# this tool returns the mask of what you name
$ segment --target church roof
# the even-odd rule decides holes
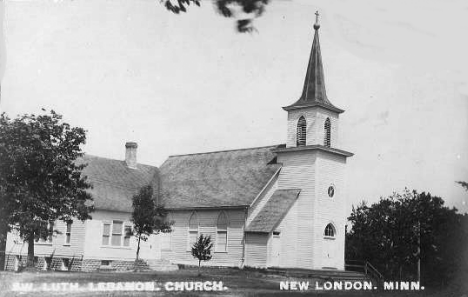
[[[195,154],[172,156],[165,161],[160,168],[160,181],[159,198],[163,205],[169,209],[216,207],[237,207],[250,205],[270,179],[281,166],[273,161],[275,154],[271,151],[279,146],[273,146]]]
[[[273,146],[185,155],[171,156],[164,162],[160,169],[153,166],[138,164],[136,169],[129,168],[124,161],[105,158],[89,155],[85,155],[76,162],[80,164],[84,163],[88,164],[83,170],[82,175],[86,176],[93,187],[89,191],[94,199],[93,204],[96,209],[127,212],[132,212],[132,197],[137,194],[141,187],[152,184],[159,200],[168,209],[216,207],[237,207],[250,205],[281,165],[274,163],[275,155],[272,151],[280,146]]]
[[[93,187],[90,191],[94,199],[94,205],[96,209],[130,212],[132,209],[132,197],[138,192],[141,187],[148,185],[152,183],[157,172],[157,168],[153,166],[138,164],[136,169],[129,168],[124,161],[109,159],[90,155],[86,155],[78,160],[79,164],[85,163],[89,164],[83,170],[82,175],[86,176]]]
[[[247,227],[246,232],[265,233],[270,233],[280,222],[292,206],[296,200],[300,192],[300,189],[277,189],[273,194],[264,206],[252,221]]]
[[[336,107],[330,102],[326,94],[324,74],[321,54],[320,47],[318,29],[321,27],[318,23],[318,13],[316,12],[317,18],[315,25],[314,24],[315,33],[304,83],[301,98],[293,104],[282,108],[288,110],[306,107],[319,106],[340,113],[344,111]]]

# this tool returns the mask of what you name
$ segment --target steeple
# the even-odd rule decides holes
[[[316,21],[313,27],[314,27],[315,33],[311,51],[302,93],[300,99],[293,104],[282,108],[288,110],[306,107],[319,106],[340,113],[344,111],[334,106],[328,99],[326,94],[324,74],[321,55],[318,31],[320,27],[318,10],[315,14],[316,16]]]

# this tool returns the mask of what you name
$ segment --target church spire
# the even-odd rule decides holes
[[[315,33],[304,83],[302,94],[299,100],[293,104],[283,108],[287,110],[304,107],[315,106],[321,106],[340,113],[344,111],[336,107],[329,101],[326,94],[324,74],[321,55],[318,31],[320,27],[319,20],[319,14],[317,10],[316,14],[316,21],[313,27],[314,27]]]

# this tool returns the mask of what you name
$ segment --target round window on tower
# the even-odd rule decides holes
[[[330,187],[329,185],[328,192],[328,196],[332,198],[333,197],[335,193],[335,189],[333,185],[331,185]]]

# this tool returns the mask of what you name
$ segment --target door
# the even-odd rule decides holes
[[[273,267],[279,267],[280,262],[281,248],[280,232],[276,231],[274,231],[272,235],[271,249],[270,260],[270,266]]]
[[[322,267],[322,268],[326,269],[329,268],[336,269],[336,240],[330,239],[324,239],[323,246]]]

